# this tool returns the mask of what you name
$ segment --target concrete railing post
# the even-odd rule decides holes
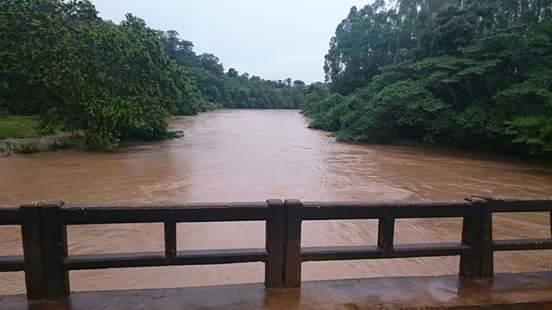
[[[493,254],[492,219],[492,215],[490,201],[486,199],[476,198],[469,198],[472,210],[469,215],[465,216],[463,221],[462,236],[462,244],[470,248],[461,255],[460,264],[460,277],[464,279],[490,279],[494,277]]]
[[[267,202],[270,214],[269,218],[266,222],[266,248],[268,255],[268,259],[265,265],[265,286],[268,288],[284,288],[284,263],[286,240],[287,240],[286,233],[286,211],[284,203],[280,200],[268,200]]]
[[[64,260],[67,255],[67,237],[66,228],[62,221],[60,209],[63,203],[56,204],[41,204],[21,207],[22,221],[22,234],[25,264],[25,280],[27,291],[27,296],[29,300],[35,300],[64,297],[69,295],[69,278],[68,273],[64,266]]]
[[[285,254],[285,261],[284,284],[285,288],[299,288],[301,285],[301,272],[302,268],[301,249],[302,222],[301,213],[300,213],[303,206],[302,202],[298,200],[286,200],[285,204],[287,213],[287,236]]]

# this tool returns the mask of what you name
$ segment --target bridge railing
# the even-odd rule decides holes
[[[329,261],[448,256],[460,256],[459,276],[464,279],[485,279],[494,277],[493,252],[498,251],[543,250],[552,248],[552,223],[550,238],[522,240],[494,240],[492,233],[492,213],[548,212],[552,221],[552,201],[513,201],[473,198],[463,202],[447,203],[395,203],[391,204],[351,203],[324,203],[272,200],[262,203],[207,204],[144,206],[74,206],[61,203],[33,205],[10,209],[0,207],[0,225],[21,225],[24,256],[0,257],[0,272],[24,271],[28,298],[32,300],[64,297],[70,294],[69,271],[114,268],[190,265],[201,265],[261,262],[265,263],[265,285],[269,288],[295,288],[301,286],[301,263],[309,261]],[[104,224],[125,224],[130,223],[163,223],[165,250],[160,252],[147,252],[89,255],[68,255],[66,226],[71,225]],[[233,222],[237,221],[264,221],[266,229],[265,248],[255,249],[197,250],[177,251],[176,223],[205,222]],[[377,244],[373,246],[351,246],[301,247],[301,229],[303,221],[356,220],[362,219],[378,219],[378,233]],[[442,243],[395,245],[394,236],[396,219],[420,219],[424,218],[461,218],[463,223],[461,240],[454,243]]]

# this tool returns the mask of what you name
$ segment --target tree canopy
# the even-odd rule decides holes
[[[335,132],[338,137],[346,140],[385,143],[408,140],[421,142],[445,144],[517,154],[546,155],[552,151],[552,0],[491,0],[487,1],[463,0],[412,0],[386,1],[380,0],[361,9],[352,8],[346,19],[338,26],[325,61],[327,85],[312,85],[307,91],[304,112],[314,120],[311,126]]]
[[[167,117],[171,114],[192,115],[218,106],[248,108],[297,108],[302,104],[304,83],[295,85],[283,82],[265,81],[258,77],[240,74],[234,68],[225,73],[221,60],[211,54],[196,55],[191,42],[180,39],[175,31],[159,31],[149,28],[145,21],[130,14],[119,24],[102,20],[90,0],[2,0],[0,6],[0,110],[19,115],[40,115],[42,129],[57,128],[68,131],[81,132],[85,135],[87,144],[93,147],[110,148],[117,146],[121,140],[130,138],[157,139],[169,136]]]
[[[251,76],[247,73],[240,74],[235,68],[230,68],[226,71],[219,58],[211,54],[203,54],[197,55],[194,51],[192,42],[180,39],[178,32],[174,31],[169,31],[159,33],[164,42],[167,53],[175,62],[189,68],[190,73],[205,100],[227,108],[298,108],[303,104],[305,83],[301,81],[292,84],[291,78],[281,81],[268,81],[256,76]]]

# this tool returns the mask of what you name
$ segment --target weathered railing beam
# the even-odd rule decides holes
[[[552,200],[517,200],[499,199],[488,197],[476,197],[474,198],[484,199],[491,203],[491,211],[494,213],[503,213],[540,212],[550,212],[552,204]]]
[[[124,253],[119,253],[92,255],[81,255],[69,256],[64,260],[66,268],[72,270],[92,270],[97,269],[120,268],[154,267],[165,266],[211,265],[257,262],[263,262],[267,260],[267,254],[265,249],[232,249],[230,250],[198,250],[178,251],[175,257],[169,258],[162,252]]]
[[[318,220],[348,220],[379,219],[391,215],[396,219],[437,218],[445,218],[464,217],[469,211],[469,202],[435,203],[376,203],[342,202],[331,203],[323,202],[305,202],[301,212],[301,217],[305,220],[309,221]]]
[[[21,256],[0,256],[0,272],[10,272],[23,271],[25,267],[24,258]]]
[[[390,253],[385,253],[381,247],[377,246],[335,246],[313,247],[304,247],[302,250],[302,261],[326,261],[349,260],[378,259],[406,258],[413,257],[428,257],[451,256],[461,255],[469,248],[458,243],[427,243],[425,244],[417,244],[395,245]]]
[[[20,225],[20,216],[19,209],[17,208],[12,208],[0,207],[0,215],[1,213],[0,220],[0,225]]]
[[[199,204],[164,206],[138,206],[134,207],[106,206],[94,207],[70,205],[63,208],[63,215],[64,223],[68,225],[112,224],[153,223],[160,223],[165,222],[169,218],[178,223],[192,223],[246,221],[263,221],[267,218],[268,209],[265,203],[231,203],[227,204]]]
[[[504,240],[497,240],[493,242],[493,251],[515,251],[538,250],[552,250],[552,238],[544,238],[542,239],[526,239]]]

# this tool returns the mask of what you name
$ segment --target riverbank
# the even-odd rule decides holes
[[[0,117],[0,156],[9,156],[15,154],[29,154],[41,152],[55,151],[70,148],[88,149],[84,140],[83,134],[62,132],[44,133],[39,130],[39,118],[36,116],[11,116]],[[166,139],[174,139],[183,137],[184,133],[179,130],[170,129],[167,133]],[[145,142],[145,140],[134,140],[130,139],[125,141],[121,146],[127,146]]]
[[[0,117],[0,156],[8,156],[14,154],[28,154],[47,151],[53,151],[79,145],[81,140],[80,138],[72,134],[64,133],[54,133],[46,135],[38,130],[39,126],[39,118],[36,116],[18,116],[11,115]]]
[[[0,156],[9,156],[15,154],[29,154],[50,151],[56,151],[62,149],[78,147],[82,145],[82,138],[79,137],[72,134],[60,134],[56,135],[21,139],[8,139],[0,140]]]
[[[465,157],[472,158],[488,158],[491,160],[511,161],[538,166],[552,168],[552,157],[546,155],[526,154],[513,152],[509,153],[502,152],[491,148],[481,148],[441,143],[431,143],[404,139],[400,139],[388,142],[375,142],[368,139],[354,139],[349,136],[341,134],[339,131],[335,131],[322,128],[316,124],[314,118],[307,115],[302,110],[301,113],[306,119],[308,123],[308,128],[312,130],[320,131],[334,138],[337,142],[351,145],[385,147],[410,147],[432,151],[432,152],[461,154]]]

